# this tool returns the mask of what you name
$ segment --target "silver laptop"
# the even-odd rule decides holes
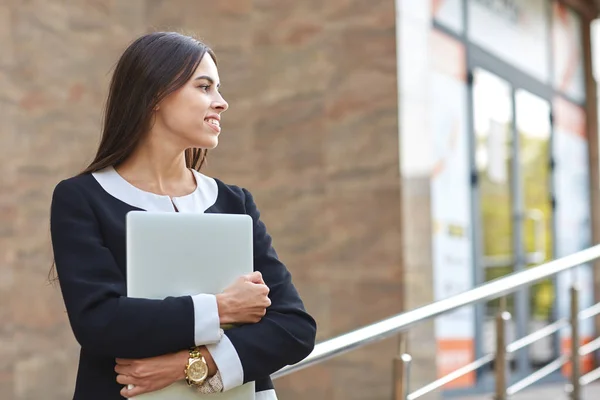
[[[129,297],[159,299],[169,296],[192,295],[202,293],[217,294],[227,287],[238,277],[253,272],[253,242],[252,219],[247,215],[131,211],[126,216],[127,268],[127,289]],[[179,382],[157,392],[136,396],[137,400],[196,400],[201,399],[224,400],[255,400],[254,383],[249,383],[220,394],[200,395],[184,382]]]

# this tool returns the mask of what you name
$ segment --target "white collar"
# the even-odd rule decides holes
[[[116,198],[132,206],[148,211],[156,211],[171,212],[175,211],[173,204],[174,202],[180,212],[204,212],[216,202],[218,194],[218,187],[215,180],[200,173],[192,169],[197,185],[196,190],[188,195],[172,198],[166,195],[160,195],[144,191],[136,187],[123,178],[112,166],[110,166],[102,170],[92,173],[93,176],[107,193]]]

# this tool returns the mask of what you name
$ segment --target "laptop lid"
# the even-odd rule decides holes
[[[242,214],[213,214],[133,211],[126,214],[126,249],[127,291],[129,297],[160,299],[170,296],[193,295],[202,293],[217,294],[231,284],[237,277],[253,272],[253,224],[250,216]],[[246,384],[223,393],[207,395],[200,395],[184,382],[178,382],[162,390],[136,397],[137,400],[195,400],[209,398],[213,400],[254,400],[255,396],[254,382]]]

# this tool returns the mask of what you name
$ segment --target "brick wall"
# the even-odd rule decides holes
[[[219,148],[211,153],[207,173],[252,190],[282,258],[289,267],[308,308],[319,323],[319,341],[402,311],[401,239],[394,2],[379,0],[316,0],[294,1],[258,0],[197,1],[169,0],[93,0],[69,3],[44,0],[4,0],[0,6],[0,152],[3,171],[0,182],[0,399],[65,399],[72,395],[78,348],[72,336],[58,289],[47,285],[45,280],[51,261],[48,222],[49,199],[55,183],[83,168],[93,155],[100,129],[101,112],[112,67],[120,53],[135,36],[154,29],[194,32],[204,39],[217,51],[224,94],[232,106],[223,119],[223,134]],[[281,399],[389,399],[391,392],[391,361],[397,341],[388,340],[275,382]]]

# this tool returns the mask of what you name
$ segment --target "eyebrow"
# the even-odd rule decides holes
[[[210,84],[214,84],[215,83],[214,79],[208,76],[204,75],[194,78],[196,79],[193,80],[203,80],[201,79],[207,80]],[[220,84],[221,83],[217,84],[217,88],[218,88],[222,85]]]

